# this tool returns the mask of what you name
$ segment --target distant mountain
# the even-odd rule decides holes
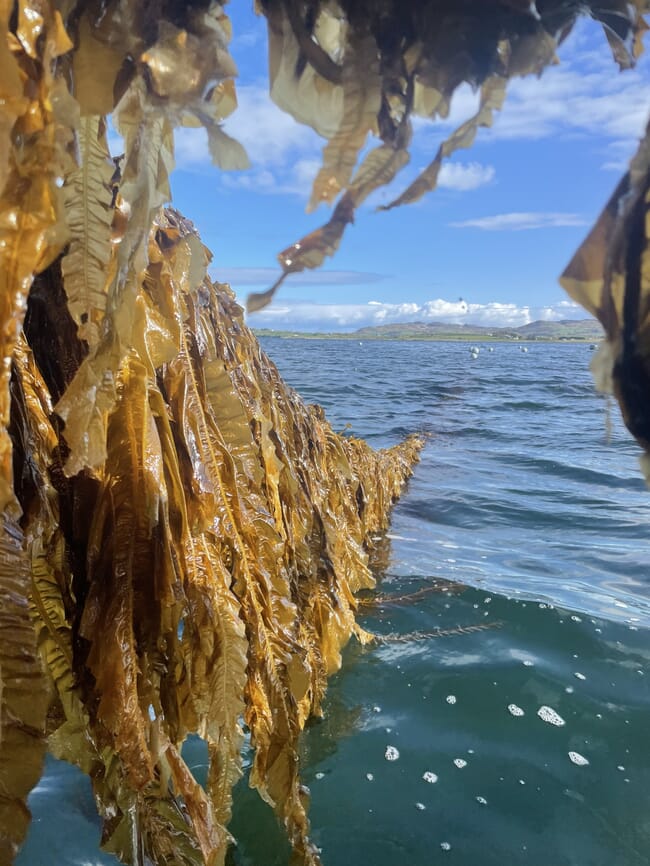
[[[255,329],[257,336],[276,336],[288,338],[380,340],[487,340],[522,340],[581,341],[594,342],[603,339],[603,330],[595,319],[584,320],[540,321],[533,322],[523,326],[502,328],[460,324],[450,324],[438,322],[419,322],[381,325],[361,328],[354,332],[302,333],[291,331],[276,331],[265,329]]]
[[[552,340],[582,340],[591,341],[603,339],[603,332],[601,326],[594,318],[586,320],[538,321],[521,326],[501,328],[459,324],[449,324],[437,322],[419,322],[368,327],[357,330],[352,336],[363,339],[487,339]]]

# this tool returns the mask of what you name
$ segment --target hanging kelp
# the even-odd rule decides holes
[[[418,454],[417,438],[382,453],[333,432],[320,412],[286,387],[247,329],[231,292],[205,277],[209,256],[189,222],[161,207],[168,202],[175,126],[204,126],[214,162],[222,168],[244,168],[247,156],[219,124],[236,107],[228,18],[219,2],[0,0],[0,506],[0,861],[10,863],[27,826],[26,796],[38,777],[45,745],[89,774],[104,821],[103,846],[128,863],[217,864],[225,860],[233,784],[241,774],[241,743],[247,728],[254,751],[251,781],[284,822],[297,862],[316,864],[297,765],[297,738],[309,714],[319,713],[326,682],[351,634],[369,638],[355,623],[355,591],[372,586],[367,554]],[[337,202],[328,224],[281,254],[282,275],[319,265],[337,246],[356,209],[372,191],[394,179],[408,161],[411,115],[446,116],[452,94],[463,81],[481,89],[479,111],[441,144],[429,167],[393,204],[410,203],[435,186],[443,158],[471,143],[479,126],[489,124],[512,76],[543,70],[581,11],[601,20],[619,65],[630,65],[639,52],[646,1],[502,0],[382,0],[368,3],[267,0],[259,5],[269,21],[272,93],[278,103],[329,139],[310,204]],[[647,445],[647,222],[647,145],[586,248],[584,262],[568,269],[569,287],[601,317],[610,338],[612,379],[630,425]],[[208,742],[209,770],[205,789],[195,782],[180,749],[191,732]],[[111,161],[107,146],[109,120],[124,140],[124,156]],[[382,141],[356,165],[370,132]]]
[[[570,295],[599,319],[605,331],[606,339],[595,356],[592,366],[597,386],[604,392],[615,395],[620,405],[625,423],[646,451],[642,467],[650,484],[650,124],[627,173],[619,184],[596,224],[562,275],[561,283]]]
[[[115,401],[104,427],[73,429],[58,422],[51,403],[77,376],[85,355],[72,314],[61,310],[64,269],[58,260],[36,280],[29,301],[24,335],[14,350],[12,430],[18,493],[27,545],[14,529],[15,557],[27,557],[22,573],[7,554],[13,580],[32,571],[32,613],[40,649],[54,688],[47,729],[51,751],[90,773],[104,822],[103,846],[128,863],[222,863],[227,847],[232,788],[241,774],[242,725],[247,725],[255,754],[250,780],[283,820],[298,859],[311,864],[318,860],[309,842],[305,803],[298,776],[297,738],[308,716],[319,712],[328,674],[340,666],[340,651],[352,633],[367,639],[355,622],[355,590],[374,585],[367,565],[369,537],[386,526],[388,511],[415,459],[421,443],[414,438],[386,452],[373,452],[364,442],[335,435],[317,407],[306,406],[282,381],[249,332],[229,290],[203,277],[208,256],[191,225],[173,212],[158,215],[148,243],[148,264],[133,303],[132,342],[113,374]],[[179,751],[189,732],[207,740],[210,764],[206,790],[196,784]],[[103,432],[105,459],[93,469],[70,475],[69,450]],[[75,396],[79,417],[92,417],[94,392]],[[55,321],[60,350],[50,342]],[[25,795],[35,780],[23,774]]]
[[[212,155],[219,165],[243,167],[246,155],[218,124],[235,106],[227,20],[219,3],[142,6],[125,2],[65,4],[63,13],[47,2],[0,3],[1,44],[0,255],[3,376],[0,386],[0,490],[3,512],[0,594],[0,858],[10,863],[29,821],[24,799],[40,774],[45,735],[51,751],[89,772],[104,821],[103,845],[127,863],[216,864],[225,860],[233,785],[240,776],[244,725],[249,730],[255,756],[250,779],[284,822],[298,861],[316,864],[298,772],[297,739],[308,716],[319,712],[328,674],[340,665],[340,651],[352,634],[367,639],[355,622],[355,590],[373,585],[368,563],[369,538],[386,525],[389,509],[417,457],[420,442],[414,438],[384,453],[334,433],[317,407],[307,407],[282,381],[245,326],[229,289],[206,279],[209,256],[189,222],[160,208],[169,197],[174,125],[197,122],[207,127]],[[199,787],[182,759],[181,745],[190,732],[205,738],[210,755],[206,788]],[[108,112],[124,141],[125,157],[113,163],[106,142]]]
[[[308,208],[337,202],[327,223],[282,251],[278,257],[282,273],[270,290],[248,296],[248,309],[253,312],[267,305],[287,275],[319,266],[337,250],[347,226],[353,222],[356,210],[372,192],[394,180],[408,163],[412,116],[433,120],[447,117],[454,92],[464,83],[479,91],[478,110],[439,144],[430,164],[384,210],[414,202],[436,187],[443,161],[455,152],[471,146],[480,127],[491,126],[495,113],[502,107],[510,78],[541,73],[547,66],[558,62],[556,48],[569,34],[577,18],[584,13],[601,23],[615,59],[621,68],[631,67],[642,49],[641,38],[647,27],[641,15],[650,9],[649,0],[586,0],[580,3],[569,0],[427,0],[379,0],[362,3],[351,0],[301,2],[297,0],[257,0],[268,20],[271,96],[279,106],[326,138],[321,168],[314,181]],[[364,152],[372,136],[377,145]]]

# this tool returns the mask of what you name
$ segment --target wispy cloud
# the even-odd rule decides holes
[[[238,109],[224,122],[224,130],[244,145],[251,163],[250,170],[243,172],[226,172],[220,175],[220,181],[224,187],[232,189],[247,189],[264,194],[288,194],[308,197],[312,182],[320,166],[320,152],[324,141],[309,128],[299,124],[271,102],[266,84],[238,85]],[[175,154],[177,168],[184,171],[204,171],[211,162],[205,129],[181,128],[175,132]]]
[[[361,304],[348,304],[342,303],[320,304],[307,301],[286,300],[248,317],[250,326],[301,331],[355,330],[362,327],[376,325],[415,322],[439,322],[449,324],[480,325],[490,327],[515,327],[539,320],[554,321],[566,319],[585,319],[585,314],[582,308],[570,301],[562,301],[544,306],[534,306],[503,302],[473,303],[461,300],[453,301],[438,298],[422,303],[413,302],[391,303],[376,301]]]
[[[386,279],[386,275],[376,273],[346,270],[324,270],[306,271],[302,273],[290,275],[286,281],[286,285],[299,287],[306,286],[345,286],[374,284]],[[230,283],[236,289],[240,287],[261,287],[270,285],[277,279],[280,273],[279,269],[260,267],[220,267],[214,264],[210,269],[211,276],[218,281]]]
[[[598,140],[617,139],[633,142],[643,133],[650,109],[647,84],[648,60],[642,57],[636,69],[620,74],[611,56],[601,31],[590,22],[582,22],[568,41],[560,50],[561,64],[546,69],[540,77],[530,76],[510,81],[504,108],[495,115],[493,128],[480,131],[480,141],[525,139],[537,140],[566,135],[586,135]],[[424,144],[434,133],[437,144],[441,131],[458,126],[478,109],[479,95],[465,85],[457,90],[452,100],[449,116],[436,122],[433,127],[425,121],[417,121],[418,139]]]
[[[256,29],[247,31],[235,36],[231,43],[231,50],[236,54],[238,49],[248,49],[259,45],[264,37],[264,28],[258,28]]]
[[[609,64],[586,74],[579,66],[579,57],[577,63],[551,68],[540,78],[515,79],[510,85],[504,109],[486,138],[503,139],[540,139],[563,134],[585,134],[601,138],[617,138],[636,139],[640,137],[647,121],[650,102],[639,95],[647,91],[647,84],[639,71],[631,71],[621,75]]]
[[[470,219],[449,223],[452,228],[475,228],[487,231],[515,231],[562,227],[578,227],[588,225],[588,220],[576,214],[568,213],[519,212],[515,212]]]
[[[477,162],[463,163],[456,163],[452,162],[443,164],[438,179],[438,187],[461,191],[469,191],[489,184],[494,180],[496,173],[494,167],[490,165],[483,165]]]

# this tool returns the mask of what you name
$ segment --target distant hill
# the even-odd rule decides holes
[[[437,322],[421,322],[375,326],[358,329],[352,336],[363,339],[483,339],[556,340],[584,340],[589,341],[598,340],[603,337],[602,328],[595,319],[586,320],[538,321],[521,326],[501,328],[459,324],[449,324]]]
[[[514,340],[569,341],[595,342],[603,339],[603,332],[599,323],[594,319],[585,320],[537,321],[522,326],[501,328],[436,322],[418,322],[365,327],[353,332],[309,333],[301,333],[289,331],[274,331],[266,329],[255,329],[257,336],[278,336],[288,338],[321,338],[371,340],[472,340],[477,341]]]

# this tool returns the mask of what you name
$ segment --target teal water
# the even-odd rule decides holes
[[[327,866],[432,866],[449,863],[455,866],[638,866],[650,863],[650,663],[650,497],[638,471],[638,450],[612,406],[608,437],[606,400],[594,393],[588,368],[591,353],[581,345],[531,345],[527,354],[516,345],[495,344],[471,361],[467,344],[266,340],[263,344],[286,378],[307,400],[321,403],[337,429],[350,423],[352,432],[381,447],[416,429],[432,434],[418,468],[394,514],[390,531],[376,564],[380,585],[364,607],[363,626],[387,639],[375,647],[348,646],[342,670],[331,681],[324,719],[311,723],[303,739],[303,777],[310,788],[313,837]],[[47,773],[29,801],[35,821],[18,866],[107,866],[117,861],[98,851],[99,828],[88,784],[74,769],[50,760]],[[270,812],[244,784],[239,785],[232,831],[240,841],[231,866],[287,866],[289,853]],[[190,759],[200,775],[203,757],[199,744],[189,745]]]

